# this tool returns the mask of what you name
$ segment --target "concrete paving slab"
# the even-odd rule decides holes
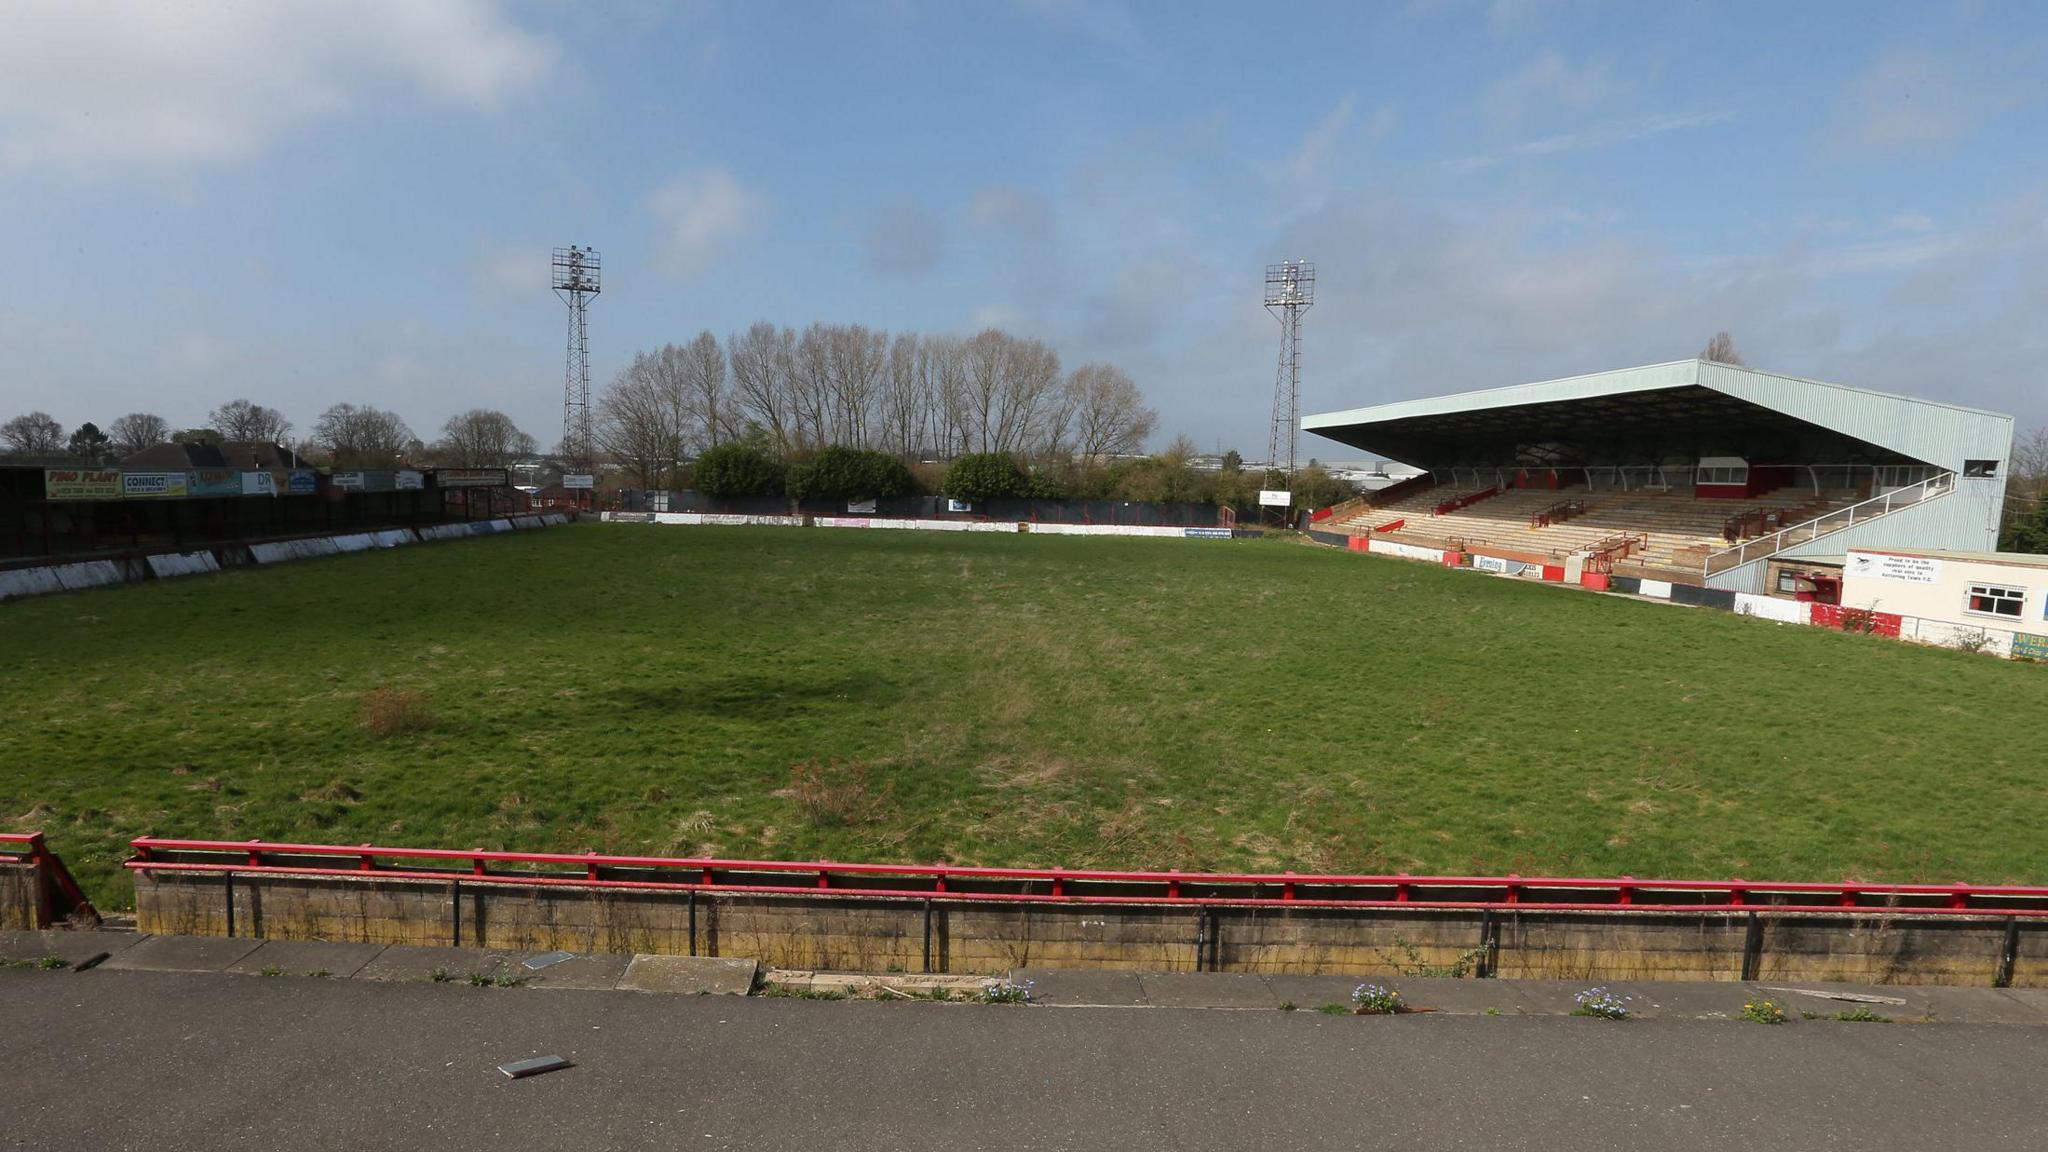
[[[1140,985],[1144,1001],[1156,1007],[1258,1009],[1277,1009],[1280,999],[1261,977],[1255,974],[1229,973],[1141,974]]]
[[[450,981],[465,982],[471,974],[526,976],[533,975],[517,969],[517,961],[526,954],[471,948],[402,946],[395,945],[386,948],[357,972],[354,978],[375,981],[431,981],[438,970]]]
[[[1365,980],[1349,976],[1319,976],[1292,974],[1269,974],[1262,977],[1277,1002],[1293,1003],[1297,1009],[1307,1011],[1332,1003],[1348,1003],[1353,989]]]
[[[172,936],[150,936],[117,953],[100,967],[107,970],[219,972],[257,949],[265,941],[245,938]]]
[[[1031,982],[1032,1002],[1054,1006],[1141,1006],[1147,1004],[1139,974],[1131,972],[1051,969],[1017,969],[1008,977],[1015,983]]]
[[[655,993],[749,995],[759,967],[753,959],[642,954],[634,957],[617,984],[620,989]]]
[[[323,974],[335,978],[350,978],[386,949],[386,945],[292,940],[266,940],[256,950],[225,968],[229,972],[252,975],[285,975],[302,976]]]
[[[1949,1023],[2026,1024],[2033,1025],[2048,1024],[2048,1001],[2030,1000],[2000,989],[1990,988],[1930,987],[1917,989],[1924,996],[1927,1013],[1934,1021]]]
[[[1450,1014],[1469,1015],[1518,1015],[1549,1014],[1527,996],[1517,980],[1393,977],[1375,980],[1400,992],[1410,1008]],[[1351,989],[1347,987],[1342,998],[1348,1002]],[[1367,981],[1353,981],[1352,987]]]
[[[526,969],[523,964],[515,965],[512,970],[515,975],[524,977],[529,984],[541,988],[610,989],[617,987],[633,960],[633,956],[609,954],[582,954],[537,970]]]
[[[118,953],[146,938],[136,933],[98,930],[53,930],[0,931],[0,959],[35,960],[53,956],[73,965],[102,952]]]

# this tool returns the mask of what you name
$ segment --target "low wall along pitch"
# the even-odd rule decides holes
[[[788,968],[990,974],[1026,967],[1360,975],[1395,972],[1576,980],[1787,980],[2048,987],[2048,890],[1661,883],[1631,881],[1447,880],[1413,877],[1232,877],[696,861],[260,845],[142,840],[131,863],[142,932],[503,949],[741,957]]]

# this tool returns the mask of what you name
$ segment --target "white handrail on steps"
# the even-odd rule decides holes
[[[1779,530],[1710,554],[1705,559],[1702,572],[1709,576],[1814,540],[1952,491],[1956,480],[1955,472],[1943,472],[1917,483],[1888,492]]]

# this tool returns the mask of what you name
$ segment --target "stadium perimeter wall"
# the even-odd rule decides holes
[[[177,550],[0,570],[0,602],[34,596],[120,584],[206,574],[248,565],[267,566],[286,562],[435,541],[537,529],[562,524],[572,518],[570,513],[551,512],[475,521],[446,523],[418,528],[393,528],[335,535],[318,535],[266,541],[224,543],[194,550]]]
[[[1798,913],[1344,908],[1205,905],[991,904],[924,896],[906,898],[751,894],[527,885],[511,882],[316,875],[142,872],[135,875],[139,930],[152,933],[530,950],[735,956],[789,968],[994,974],[1021,967],[1362,975],[1418,966],[1466,968],[1478,976],[1583,980],[1781,980],[2048,987],[2048,925],[2015,916]]]
[[[2048,660],[2048,631],[2036,633],[1966,625],[1905,615],[1789,600],[1760,593],[1590,572],[1582,574],[1577,583],[1591,590],[1731,612],[1783,624],[1820,627],[1832,630],[1863,633],[2026,660]],[[1448,552],[1384,539],[1311,530],[1306,535],[1316,543],[1352,551],[1424,561],[1462,570],[1561,584],[1568,583],[1564,567],[1484,554]]]

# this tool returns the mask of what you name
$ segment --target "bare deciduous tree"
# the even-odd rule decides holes
[[[417,442],[410,428],[394,413],[367,406],[339,403],[322,412],[314,427],[313,441],[329,454],[334,466],[344,468],[389,468],[401,462]]]
[[[735,403],[740,412],[764,431],[779,454],[787,455],[795,446],[797,419],[792,380],[795,337],[793,331],[763,321],[755,323],[743,334],[734,335],[728,340]]]
[[[0,425],[0,440],[4,440],[12,453],[23,456],[51,456],[63,451],[64,437],[62,426],[47,413],[36,411],[15,417]]]
[[[1707,361],[1739,366],[1744,365],[1744,361],[1736,348],[1732,336],[1724,330],[1716,333],[1709,341],[1697,358]]]
[[[289,435],[292,424],[277,410],[256,404],[246,399],[236,399],[219,406],[209,414],[209,425],[219,432],[224,440],[269,443],[283,443]]]
[[[1075,410],[1074,451],[1083,463],[1094,463],[1115,455],[1140,451],[1156,423],[1156,412],[1144,405],[1143,397],[1133,381],[1121,370],[1105,364],[1089,364],[1076,369],[1067,379],[1065,389]]]
[[[653,352],[636,354],[631,364],[621,370],[601,396],[593,425],[599,447],[627,470],[643,488],[666,488],[684,451],[689,397],[685,353],[673,344]]]
[[[448,419],[442,428],[443,438],[434,447],[434,453],[443,463],[460,467],[505,467],[519,459],[533,455],[539,449],[535,438],[520,430],[510,416],[497,410],[476,408]]]
[[[107,428],[115,451],[123,458],[167,441],[171,430],[166,420],[158,415],[144,413],[130,413],[117,418]]]
[[[696,427],[693,441],[702,448],[715,447],[736,437],[733,408],[727,384],[728,375],[726,355],[714,334],[707,330],[700,333],[685,349],[685,377]]]

